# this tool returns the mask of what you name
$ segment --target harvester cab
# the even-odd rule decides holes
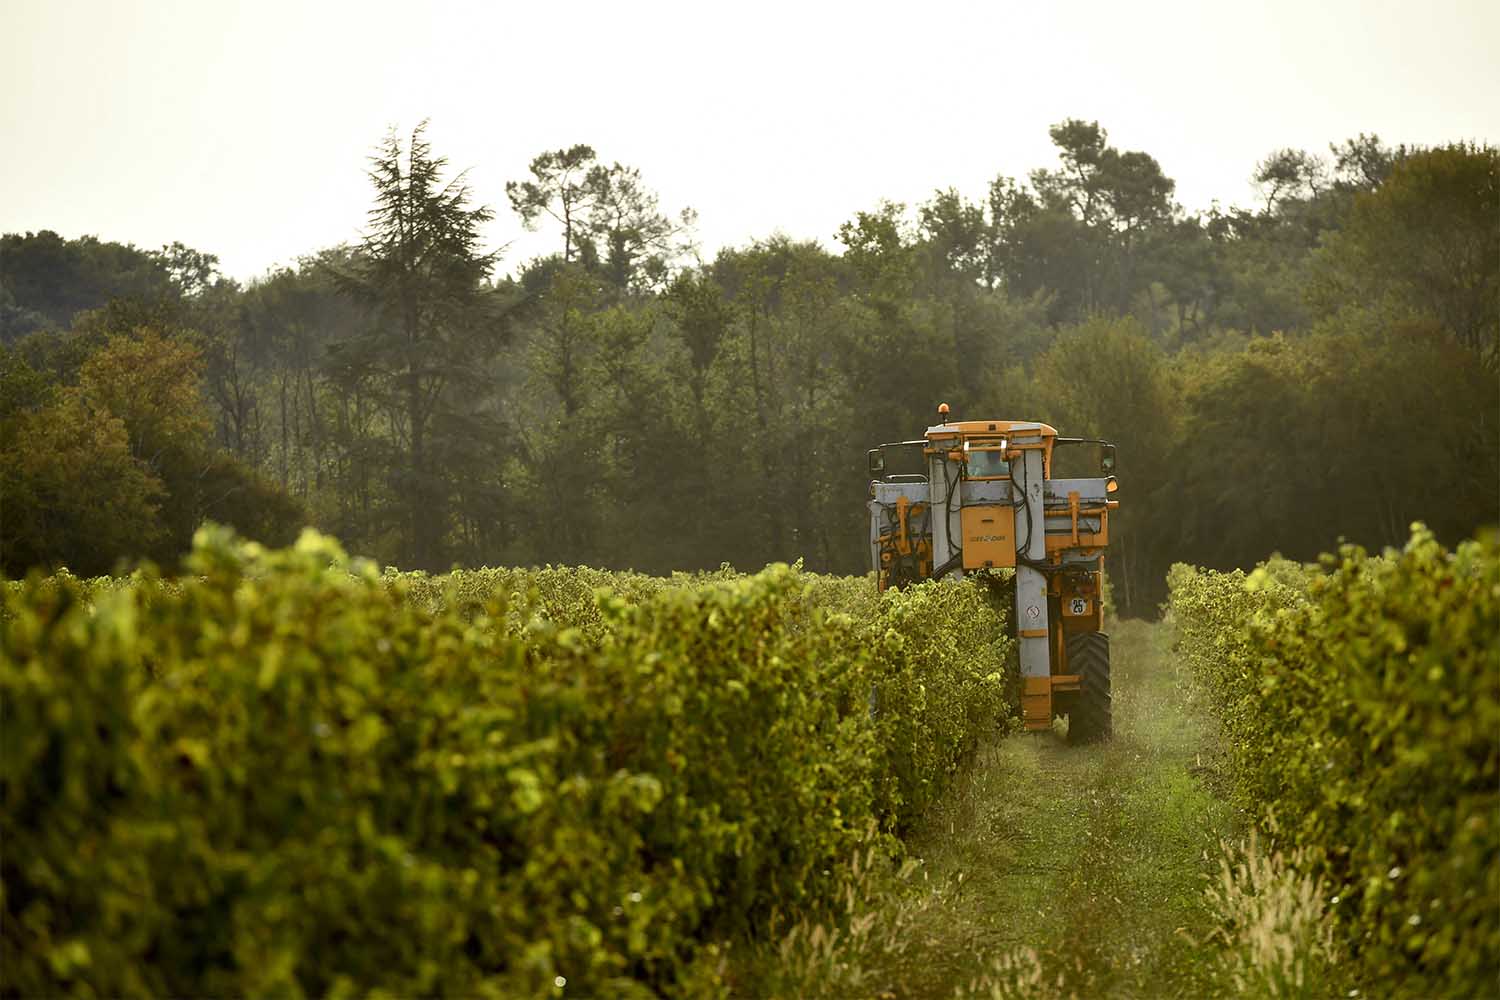
[[[930,579],[957,580],[970,573],[1011,569],[1016,574],[1014,619],[1020,654],[1023,723],[1028,730],[1047,730],[1055,717],[1068,716],[1070,740],[1086,743],[1111,736],[1108,635],[1104,633],[1101,600],[1103,554],[1109,542],[1109,513],[1117,508],[1114,446],[1103,440],[1059,437],[1055,428],[1038,422],[1007,420],[954,421],[945,403],[922,439],[882,444],[868,453],[871,557],[881,591]],[[1057,473],[1078,471],[1079,459],[1091,453],[1098,458],[1086,477],[1062,478]],[[888,473],[888,466],[910,470]]]

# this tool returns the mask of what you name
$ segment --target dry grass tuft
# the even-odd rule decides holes
[[[1333,913],[1328,910],[1324,883],[1306,874],[1309,859],[1302,850],[1288,856],[1268,849],[1253,830],[1248,840],[1235,844],[1225,843],[1220,876],[1206,891],[1207,902],[1220,923],[1215,935],[1222,937],[1224,973],[1238,996],[1286,1000],[1329,996],[1340,955],[1335,936]]]

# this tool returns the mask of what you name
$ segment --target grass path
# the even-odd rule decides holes
[[[804,927],[781,943],[780,970],[766,994],[920,1000],[969,996],[1196,998],[1212,994],[1212,945],[1203,943],[1209,924],[1203,896],[1205,877],[1220,869],[1220,839],[1239,832],[1231,810],[1205,787],[1205,724],[1189,704],[1172,660],[1165,628],[1126,621],[1111,634],[1115,739],[1089,748],[1068,746],[1062,731],[1009,737],[988,748],[910,841],[912,855],[922,861],[894,880],[870,876],[850,902],[849,928],[839,933]]]

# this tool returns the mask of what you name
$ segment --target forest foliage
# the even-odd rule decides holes
[[[1500,152],[1490,146],[1391,147],[1365,134],[1318,154],[1278,149],[1252,168],[1263,204],[1193,213],[1175,203],[1173,182],[1149,153],[1116,148],[1099,124],[1070,119],[1051,130],[1058,161],[1021,179],[998,177],[980,199],[945,187],[917,206],[882,203],[854,213],[830,246],[773,235],[697,258],[691,209],[666,208],[638,171],[580,145],[539,154],[503,192],[520,223],[555,235],[556,253],[508,263],[481,245],[490,211],[416,132],[387,138],[370,159],[375,202],[361,243],[321,250],[244,286],[217,275],[215,257],[177,244],[157,252],[45,232],[0,236],[0,561],[6,574],[61,564],[87,576],[146,555],[170,566],[205,518],[277,544],[308,522],[383,564],[435,571],[458,565],[586,564],[656,573],[804,559],[811,569],[841,573],[865,570],[865,448],[921,433],[941,400],[961,415],[1043,419],[1070,435],[1108,437],[1120,446],[1121,524],[1108,566],[1127,614],[1155,609],[1171,562],[1247,566],[1273,550],[1308,559],[1345,537],[1371,546],[1398,543],[1417,518],[1451,544],[1500,516]]]

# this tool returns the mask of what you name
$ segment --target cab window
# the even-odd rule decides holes
[[[1010,475],[1009,465],[1000,449],[990,450],[970,449],[967,454],[967,477],[972,478],[982,478],[1005,477]]]

